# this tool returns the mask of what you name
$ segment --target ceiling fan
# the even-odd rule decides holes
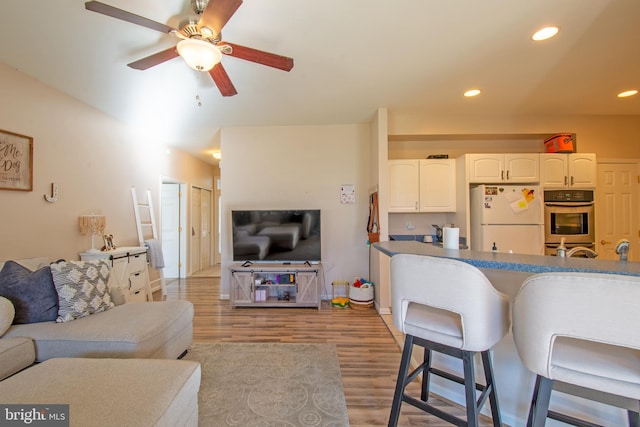
[[[293,67],[293,59],[286,57],[227,42],[221,40],[221,30],[242,3],[242,0],[192,0],[193,9],[200,17],[198,21],[188,20],[180,25],[179,29],[171,27],[97,1],[89,1],[85,3],[86,9],[95,12],[171,35],[180,39],[176,46],[156,53],[128,64],[129,67],[140,70],[145,70],[174,58],[181,56],[190,67],[202,72],[208,72],[223,96],[232,96],[238,94],[221,62],[222,56],[227,55],[286,71],[290,71]]]

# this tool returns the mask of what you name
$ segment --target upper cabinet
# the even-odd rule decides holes
[[[388,160],[389,186],[389,212],[419,212],[419,160],[414,159],[408,160]]]
[[[409,160],[389,160],[389,183],[390,199],[389,212],[456,212],[456,186],[455,159],[411,159]]]
[[[596,184],[596,155],[591,153],[549,154],[544,153],[540,155],[540,184],[546,188],[594,188]]]
[[[540,155],[536,153],[520,153],[518,154],[468,154],[469,178],[469,183],[535,183],[540,180],[539,167]]]
[[[420,200],[420,212],[456,212],[456,177],[455,160],[451,159],[426,159],[419,162],[420,172],[419,180]]]

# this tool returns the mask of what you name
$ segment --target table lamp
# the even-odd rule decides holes
[[[81,234],[86,235],[84,234],[91,233],[91,249],[87,251],[92,253],[101,252],[94,247],[94,236],[97,234],[102,235],[104,232],[106,224],[106,220],[104,215],[96,214],[88,214],[79,216],[79,226]]]

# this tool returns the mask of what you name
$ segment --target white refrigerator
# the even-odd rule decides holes
[[[508,253],[544,255],[544,214],[543,193],[538,185],[512,184],[508,185],[480,185],[470,189],[470,221],[471,249],[481,251],[492,251],[495,243],[495,247],[498,252]]]

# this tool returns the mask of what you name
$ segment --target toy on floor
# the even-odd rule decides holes
[[[332,297],[331,302],[332,306],[337,307],[344,308],[349,306],[350,300],[348,296],[347,297],[349,286],[350,285],[349,281],[333,281],[332,284]],[[336,287],[343,286],[344,289],[345,296],[336,296]]]

